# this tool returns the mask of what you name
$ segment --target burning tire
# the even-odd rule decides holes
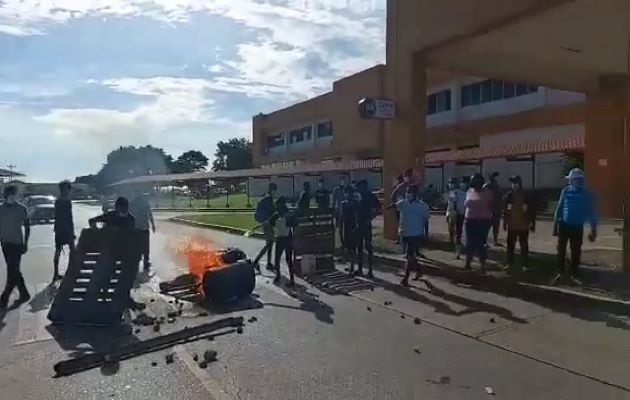
[[[205,297],[212,302],[218,304],[226,303],[235,300],[241,299],[250,295],[253,291],[255,287],[255,272],[254,265],[249,261],[240,261],[224,267],[212,269],[205,273],[203,280],[203,289]]]

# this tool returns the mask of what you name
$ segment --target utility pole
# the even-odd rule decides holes
[[[13,164],[7,164],[7,168],[8,168],[10,172],[9,177],[9,182],[13,182],[14,170],[17,166]]]

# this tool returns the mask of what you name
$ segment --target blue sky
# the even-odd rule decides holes
[[[97,171],[109,151],[120,145],[153,144],[176,156],[189,149],[198,149],[211,157],[217,141],[237,137],[251,137],[251,116],[259,112],[268,112],[329,90],[333,80],[385,61],[385,0],[0,0],[0,168],[14,163],[34,181],[59,180]]]

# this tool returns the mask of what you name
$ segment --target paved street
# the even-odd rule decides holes
[[[30,250],[23,263],[26,280],[36,296],[31,303],[9,312],[0,324],[0,391],[2,399],[189,399],[482,399],[494,397],[502,399],[630,399],[630,320],[627,315],[614,315],[593,310],[534,303],[481,291],[432,276],[408,289],[397,286],[397,271],[378,267],[375,289],[348,295],[331,295],[301,281],[294,291],[272,284],[269,274],[258,278],[256,296],[237,311],[223,310],[228,315],[257,316],[257,322],[247,323],[243,335],[232,334],[210,341],[195,342],[177,347],[175,364],[164,365],[164,351],[121,362],[118,372],[95,370],[53,380],[53,363],[87,350],[106,348],[122,341],[142,339],[159,335],[146,328],[129,338],[117,333],[78,329],[61,332],[50,328],[46,318],[46,285],[52,275],[52,226],[35,226]],[[169,250],[173,242],[193,234],[213,240],[219,247],[238,246],[252,257],[263,245],[258,240],[172,224],[161,214],[151,253],[158,278],[171,279],[184,270]],[[210,348],[218,350],[218,361],[202,371],[191,358]],[[162,334],[206,321],[192,316],[164,326]],[[99,209],[75,205],[75,219],[78,227]],[[147,283],[136,294],[166,302],[150,290],[154,282]],[[1,264],[0,283],[4,283],[5,267]]]

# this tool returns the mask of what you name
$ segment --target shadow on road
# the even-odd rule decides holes
[[[575,297],[559,291],[553,291],[520,285],[515,282],[507,282],[503,279],[496,278],[491,275],[482,275],[472,271],[459,270],[449,265],[436,260],[424,258],[421,262],[433,265],[437,268],[426,271],[431,275],[443,278],[455,285],[465,286],[473,290],[491,292],[509,298],[517,298],[524,301],[537,304],[559,313],[563,313],[579,319],[596,322],[604,322],[607,326],[630,331],[630,307],[619,303],[600,301],[593,302],[586,299],[577,301]],[[447,293],[434,286],[434,294],[442,297],[446,300],[465,305],[473,310],[492,312],[522,324],[518,317],[510,316],[510,311],[498,306],[474,301]],[[393,291],[397,290],[402,296],[406,293],[405,289],[386,281],[385,288]],[[393,267],[376,264],[374,269],[392,273]],[[391,286],[399,287],[393,290]],[[373,281],[378,284],[379,280]]]
[[[74,358],[97,352],[106,352],[122,346],[138,342],[141,340],[130,332],[130,327],[126,325],[108,328],[103,327],[63,326],[48,325],[46,328],[51,335],[63,350],[69,351],[68,357]]]
[[[291,297],[297,300],[301,303],[298,307],[289,305],[265,302],[264,305],[282,308],[293,309],[313,313],[317,320],[325,323],[332,324],[334,323],[333,316],[334,314],[334,310],[331,306],[319,299],[318,295],[308,291],[308,290],[305,286],[297,284],[295,286],[291,287],[286,286],[286,282],[281,282],[276,285],[287,293]]]

